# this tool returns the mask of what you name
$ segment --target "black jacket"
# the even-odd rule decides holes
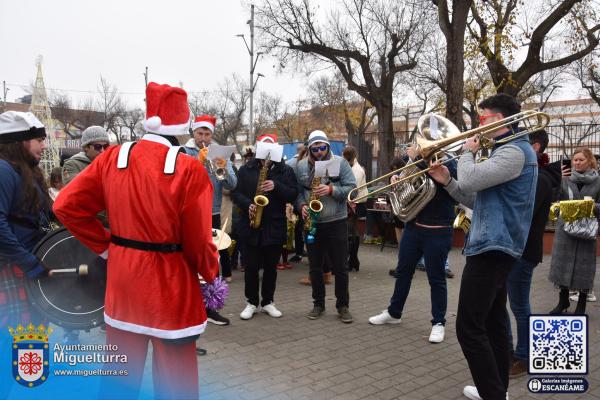
[[[528,238],[522,256],[523,259],[532,263],[537,264],[541,262],[543,257],[543,239],[546,223],[548,219],[550,206],[553,199],[553,192],[560,186],[561,180],[561,175],[560,170],[551,165],[539,167],[533,215]]]
[[[293,203],[297,196],[298,190],[296,178],[292,168],[282,162],[272,164],[266,179],[274,181],[274,190],[265,194],[270,203],[264,208],[260,227],[256,229],[250,228],[248,210],[253,201],[256,191],[260,170],[259,160],[253,159],[238,170],[238,184],[232,194],[232,200],[241,210],[238,233],[244,243],[252,246],[281,245],[286,241],[286,203]]]

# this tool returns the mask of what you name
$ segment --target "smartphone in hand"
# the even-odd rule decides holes
[[[571,160],[566,158],[561,157],[561,172],[563,177],[567,177],[571,175]]]

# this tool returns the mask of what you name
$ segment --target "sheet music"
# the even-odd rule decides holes
[[[235,150],[235,145],[227,146],[216,144],[210,144],[208,148],[209,150],[207,156],[209,160],[213,161],[218,158],[226,160],[230,159],[231,155]]]
[[[341,158],[333,158],[333,156],[330,160],[322,161],[315,161],[315,177],[335,177],[339,176],[341,162]]]
[[[283,146],[275,143],[257,142],[256,147],[256,154],[255,158],[260,159],[265,159],[270,153],[270,160],[274,162],[280,162],[282,158],[283,154]]]

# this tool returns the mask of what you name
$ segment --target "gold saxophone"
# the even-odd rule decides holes
[[[318,196],[316,194],[316,190],[321,183],[321,177],[314,177],[311,183],[311,189],[309,201],[308,206],[308,218],[305,219],[305,223],[304,228],[307,233],[306,242],[310,244],[314,243],[315,239],[316,231],[316,220],[319,214],[322,210],[323,206],[322,202],[318,200]]]
[[[270,153],[265,159],[262,167],[260,171],[258,180],[257,187],[253,201],[256,206],[256,210],[253,216],[250,220],[250,224],[251,228],[256,229],[260,228],[262,216],[263,210],[269,203],[268,198],[263,194],[262,190],[262,186],[265,181],[267,177],[269,165]]]

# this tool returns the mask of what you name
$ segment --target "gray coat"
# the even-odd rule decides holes
[[[559,217],[554,236],[551,264],[549,276],[549,280],[558,286],[562,286],[574,290],[589,290],[593,288],[596,266],[596,241],[574,238],[563,231],[564,222]],[[580,191],[575,183],[568,178],[563,178],[561,189],[561,200],[581,200],[586,196],[591,196],[595,202],[595,215],[600,217],[600,176],[594,182],[584,185]],[[571,189],[572,199],[568,194]]]

